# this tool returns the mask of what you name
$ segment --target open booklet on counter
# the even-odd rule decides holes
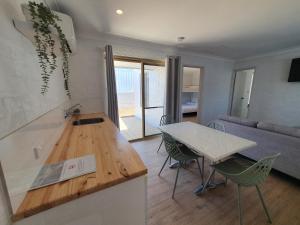
[[[43,166],[38,175],[34,181],[30,189],[31,190],[37,189],[43,187],[60,182],[73,178],[91,173],[96,172],[96,162],[95,157],[92,153],[91,155],[87,155],[82,157],[75,158],[59,162],[60,163],[50,164]]]

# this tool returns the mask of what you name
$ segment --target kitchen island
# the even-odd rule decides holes
[[[141,225],[146,224],[146,179],[147,169],[137,153],[126,139],[122,136],[117,128],[104,113],[97,113],[74,116],[68,121],[64,131],[47,160],[44,164],[50,164],[77,157],[94,154],[96,161],[96,172],[28,192],[20,206],[14,214],[12,218],[15,225],[23,225],[27,224],[34,225],[80,225],[84,224],[93,225]],[[72,122],[79,119],[94,118],[99,117],[104,118],[104,122],[92,124],[74,126]]]

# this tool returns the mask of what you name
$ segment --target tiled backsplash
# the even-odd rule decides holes
[[[0,156],[3,169],[13,209],[15,211],[18,207],[32,183],[40,169],[49,155],[55,144],[59,138],[65,126],[64,111],[68,104],[69,103],[65,103],[28,124],[0,141]]]
[[[13,24],[13,19],[23,19],[21,4],[28,0],[19,0],[15,1],[7,0],[0,0],[0,27],[1,31],[0,40],[0,134],[0,159],[3,166],[12,202],[13,208],[16,209],[43,162],[47,157],[50,151],[64,128],[64,122],[63,111],[69,101],[65,94],[63,77],[60,64],[50,80],[50,88],[48,93],[44,96],[40,95],[40,90],[42,82],[41,76],[41,72],[34,46],[29,40],[16,30]],[[0,188],[0,224],[8,224],[7,206],[3,200],[3,192]],[[39,156],[36,160],[32,149],[36,148]],[[59,65],[61,61],[59,57],[57,61]]]

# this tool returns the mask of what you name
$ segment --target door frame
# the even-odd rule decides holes
[[[197,122],[200,123],[203,119],[203,103],[204,95],[203,93],[204,87],[203,83],[204,85],[205,67],[203,66],[187,64],[183,64],[182,66],[181,89],[181,93],[182,95],[183,83],[183,77],[184,67],[195,68],[200,70],[200,80],[198,97],[198,101],[197,118]],[[182,118],[183,113],[181,111],[181,117],[180,121],[182,121],[183,116]],[[182,106],[182,102],[180,102],[181,104]]]
[[[234,95],[234,91],[236,80],[237,71],[238,72],[248,70],[254,70],[253,78],[252,81],[252,85],[251,89],[249,105],[252,105],[250,104],[252,97],[251,99],[253,87],[255,76],[256,71],[256,67],[252,66],[254,67],[248,67],[235,69],[233,70],[232,81],[231,90],[230,99],[230,103],[229,112],[228,112],[230,116],[232,115],[233,99]],[[248,119],[249,114],[249,110],[247,116]]]
[[[141,140],[147,137],[158,135],[159,134],[146,135],[145,132],[145,76],[144,69],[145,65],[158,66],[165,66],[165,62],[161,60],[146,59],[144,58],[131,57],[116,55],[114,56],[114,60],[119,61],[127,62],[131,62],[140,63],[141,65],[141,95],[142,119],[142,137],[137,139],[130,140],[130,141],[134,141]]]

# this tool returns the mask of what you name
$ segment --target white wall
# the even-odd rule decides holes
[[[30,41],[14,28],[12,18],[23,19],[20,4],[26,1],[17,0],[13,1],[5,0],[0,0],[1,7],[0,12],[0,26],[1,30],[0,43],[1,52],[0,50],[0,80],[0,121],[1,125],[0,132],[0,137],[33,120],[33,119],[55,107],[66,100],[63,87],[61,72],[58,68],[50,81],[50,88],[49,92],[45,97],[40,94],[42,81],[41,80],[40,69],[34,46]],[[61,62],[58,60],[59,67]]]
[[[250,102],[249,115],[249,119],[265,121],[291,126],[300,126],[300,83],[287,83],[288,79],[291,61],[292,58],[300,57],[300,47],[292,49],[250,59],[246,59],[235,63],[235,69],[255,68],[255,73],[253,83],[253,87]]]
[[[71,59],[70,63],[72,70],[70,81],[70,88],[72,95],[72,104],[80,103],[83,107],[81,109],[83,113],[98,112],[104,111],[104,107],[105,83],[103,76],[104,72],[104,59],[103,50],[87,41],[83,41],[79,39],[77,45],[77,52]]]
[[[103,62],[103,49],[106,44],[111,44],[115,55],[120,55],[153,59],[164,60],[167,55],[181,55],[183,64],[191,66],[199,66],[204,67],[203,97],[201,115],[201,121],[204,123],[216,118],[219,114],[227,113],[229,100],[230,86],[233,67],[233,61],[220,58],[197,54],[189,52],[177,51],[177,49],[151,43],[112,36],[102,36],[97,38],[85,37],[78,38],[78,51],[71,62],[73,71],[71,79],[71,90],[74,98],[72,103],[82,103],[84,112],[91,112],[104,111],[105,101],[105,78]]]
[[[22,182],[31,182],[25,178],[27,174],[22,174],[24,168],[29,169],[42,164],[41,160],[45,158],[53,146],[64,126],[63,110],[68,101],[63,86],[63,79],[60,69],[57,70],[50,82],[50,90],[46,96],[40,95],[41,79],[41,73],[36,54],[33,44],[14,28],[12,18],[23,19],[20,4],[26,0],[0,0],[0,28],[1,32],[0,39],[0,137],[0,158],[5,171],[5,175],[15,181],[15,186],[21,188],[14,193],[22,194],[18,196],[18,202],[23,198],[24,192],[23,187],[19,184]],[[0,189],[0,225],[9,224],[6,205],[3,201],[4,198],[2,189]],[[35,161],[33,155],[33,148],[39,147],[40,154],[44,156]],[[22,126],[24,127],[9,135],[8,134]],[[62,63],[59,59],[57,63]],[[17,203],[13,205],[17,207]]]

